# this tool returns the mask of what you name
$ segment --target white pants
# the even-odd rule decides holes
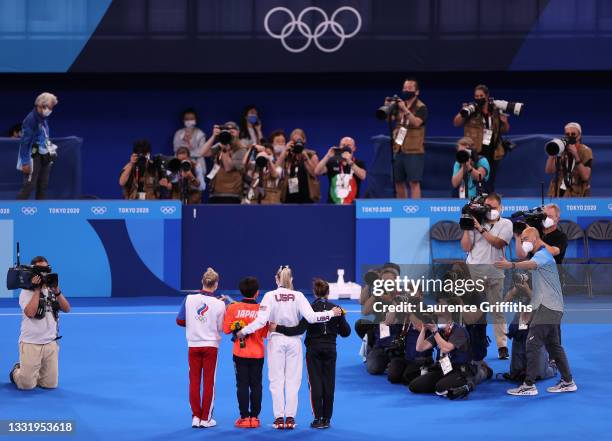
[[[289,337],[278,334],[272,334],[269,340],[267,347],[269,386],[272,397],[274,417],[295,417],[297,412],[299,390],[302,378],[303,358],[302,342],[300,336]]]

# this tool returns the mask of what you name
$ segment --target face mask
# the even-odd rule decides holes
[[[486,98],[477,98],[479,99],[475,99],[476,104],[480,107],[482,108],[486,104],[487,100]]]
[[[548,228],[552,227],[554,225],[554,221],[552,218],[548,217],[543,221],[543,227],[547,229]]]
[[[575,145],[577,141],[577,138],[574,136],[566,136],[566,140],[569,145]]]
[[[276,144],[273,146],[275,154],[281,154],[285,149],[287,147],[283,144]]]
[[[499,210],[493,209],[487,213],[487,219],[490,220],[495,220],[499,218],[500,214]]]
[[[412,99],[415,95],[415,92],[413,91],[403,91],[402,94],[403,98],[406,100]]]
[[[51,115],[52,111],[51,109],[45,108],[44,108],[42,112],[42,115],[45,117],[47,117]]]
[[[255,125],[258,121],[258,116],[256,115],[248,115],[247,118],[247,120],[250,124]]]
[[[447,324],[445,323],[440,323],[437,325],[438,329],[445,329],[447,326]]]
[[[192,128],[196,126],[196,121],[194,120],[185,120],[184,122],[184,126],[187,128]]]
[[[529,242],[523,242],[521,246],[522,246],[523,251],[527,254],[531,252],[532,251],[534,247],[533,243]]]

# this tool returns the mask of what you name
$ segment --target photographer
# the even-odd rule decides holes
[[[497,167],[499,163],[505,154],[501,134],[509,132],[509,124],[507,118],[490,99],[490,95],[488,87],[484,85],[477,85],[474,90],[474,103],[463,103],[462,108],[455,116],[453,122],[455,127],[464,127],[464,136],[472,139],[477,153],[482,155],[488,160],[490,167],[490,174],[487,183],[487,188],[490,192],[494,191],[495,180]]]
[[[22,200],[29,199],[32,191],[36,192],[35,199],[45,199],[51,168],[57,156],[57,146],[51,142],[48,122],[48,118],[59,101],[55,95],[46,92],[41,94],[36,98],[33,109],[24,119],[21,127],[22,133],[19,148],[17,169],[23,173],[23,186],[16,198]]]
[[[457,194],[460,199],[471,198],[478,194],[479,186],[488,181],[490,169],[489,163],[487,159],[477,154],[474,148],[472,139],[468,137],[462,137],[457,144],[457,151],[456,160],[453,167],[453,174],[451,179],[451,183],[454,189],[457,189]]]
[[[331,147],[327,153],[316,166],[315,173],[319,176],[327,173],[329,181],[329,186],[328,203],[343,204],[351,204],[358,196],[361,183],[366,177],[365,164],[361,161],[354,158],[354,153],[356,149],[355,141],[349,137],[343,137],[339,143],[340,147]]]
[[[543,232],[542,241],[545,247],[554,258],[557,265],[562,264],[566,250],[568,241],[566,234],[557,227],[560,219],[560,207],[556,204],[552,203],[546,205],[543,210],[546,215],[541,227]],[[515,232],[515,251],[519,260],[523,260],[531,256],[522,249],[520,238],[520,234]]]
[[[522,396],[537,395],[538,391],[535,384],[538,374],[540,349],[544,346],[552,359],[554,359],[561,374],[561,379],[557,385],[547,388],[547,392],[556,393],[577,391],[577,386],[573,380],[566,354],[560,342],[560,325],[563,314],[564,305],[559,276],[553,257],[544,245],[536,228],[528,227],[521,233],[521,243],[525,253],[534,252],[533,257],[529,260],[516,263],[509,262],[502,257],[494,264],[497,269],[515,269],[531,271],[531,275],[533,290],[531,304],[533,310],[526,345],[527,363],[525,381],[521,386],[507,390],[508,394]]]
[[[407,182],[410,188],[410,197],[414,199],[421,198],[421,189],[420,184],[423,175],[424,161],[425,126],[428,115],[428,108],[419,98],[420,93],[418,80],[409,78],[404,81],[402,92],[402,99],[397,100],[398,111],[397,115],[389,115],[395,119],[396,126],[393,132],[394,174],[396,197],[402,199],[408,198]],[[385,105],[391,104],[390,100],[386,100]]]
[[[145,139],[134,141],[133,152],[128,163],[123,168],[120,174],[119,180],[119,184],[123,189],[124,198],[130,200],[154,200],[160,198],[160,191],[161,187],[170,188],[170,184],[165,177],[160,179],[158,171],[151,159],[151,144]]]
[[[555,154],[549,154],[545,167],[545,172],[553,176],[550,183],[548,195],[552,197],[589,197],[591,194],[591,180],[593,155],[592,151],[589,147],[582,143],[582,132],[580,124],[574,122],[570,122],[565,126],[564,130],[565,138],[561,141],[564,145],[564,149],[560,150]]]
[[[278,158],[278,165],[282,167],[284,176],[286,180],[286,193],[284,202],[300,204],[318,202],[320,199],[320,184],[317,176],[315,170],[319,160],[315,151],[306,148],[306,137],[305,133],[302,129],[296,128],[291,132],[290,139],[284,151]]]
[[[56,388],[58,384],[58,360],[59,346],[57,342],[59,338],[59,310],[66,313],[70,311],[70,305],[58,286],[48,286],[42,279],[41,275],[36,275],[32,278],[33,290],[22,289],[19,296],[19,304],[23,312],[19,342],[19,362],[15,364],[10,373],[10,381],[23,391],[33,389],[37,386],[44,388]],[[43,273],[51,272],[46,257],[38,256],[31,260],[31,265],[41,268]]]
[[[231,121],[225,123],[223,126],[215,125],[213,129],[213,135],[205,145],[203,153],[204,157],[213,157],[213,167],[207,177],[210,182],[210,203],[217,203],[238,204],[242,202],[243,184],[244,159],[248,150],[241,145],[238,138],[239,134],[239,128],[237,124]]]
[[[262,125],[257,108],[253,105],[248,105],[244,110],[241,119],[241,129],[239,134],[239,138],[242,146],[249,149],[255,145],[260,144],[264,141],[264,138],[262,130]]]
[[[204,132],[197,127],[198,116],[195,110],[190,107],[182,112],[182,119],[184,127],[176,131],[173,140],[173,148],[176,155],[181,147],[186,147],[192,160],[198,164],[202,170],[202,175],[206,174],[206,164],[202,154],[203,147],[206,141],[206,136]]]
[[[180,169],[174,175],[168,188],[171,199],[180,200],[188,204],[200,204],[202,195],[202,184],[204,179],[202,170],[198,163],[190,159],[189,150],[185,147],[179,147],[176,152],[176,158],[180,163]]]
[[[274,159],[273,149],[270,145],[266,146],[254,145],[244,159],[246,172],[244,178],[246,189],[243,204],[277,204],[281,203],[281,184],[282,168],[276,165]]]
[[[512,239],[513,231],[512,221],[501,217],[502,209],[500,196],[492,192],[483,200],[486,211],[485,219],[481,220],[484,226],[473,216],[474,229],[470,230],[464,230],[461,242],[462,249],[468,253],[466,262],[469,266],[469,272],[474,279],[483,279],[487,300],[492,306],[502,301],[502,293],[504,277],[504,272],[492,266],[496,261],[500,260],[504,253],[504,249]],[[506,359],[510,356],[507,347],[506,326],[504,314],[500,312],[493,313],[494,321],[494,328],[499,358]]]

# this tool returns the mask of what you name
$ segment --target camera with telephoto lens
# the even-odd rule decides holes
[[[567,137],[560,138],[555,138],[549,141],[545,145],[545,149],[546,153],[550,156],[561,156],[564,152],[568,146],[576,144],[577,140],[575,136]]]
[[[223,145],[227,145],[231,144],[233,137],[230,131],[234,127],[227,125],[223,125],[219,124],[221,125],[217,125],[220,131],[218,138],[219,143]]]
[[[391,97],[385,97],[385,102],[387,103],[377,109],[376,114],[376,118],[380,120],[384,120],[396,115],[399,111],[399,106],[398,104],[401,99],[398,95],[394,95]]]
[[[491,99],[490,101],[493,105],[496,108],[502,112],[508,114],[512,114],[515,116],[520,116],[524,106],[524,103],[517,102],[513,102],[502,100]]]
[[[476,112],[478,108],[477,104],[473,102],[471,102],[466,105],[460,109],[459,113],[463,119],[467,119],[468,118]]]
[[[303,140],[299,139],[296,141],[295,141],[291,149],[291,151],[295,154],[299,154],[303,152],[305,148],[305,145]]]
[[[536,228],[542,237],[543,233],[543,228],[542,224],[547,216],[542,207],[537,207],[530,210],[522,211],[518,211],[512,214],[510,218],[513,224],[513,230],[514,234],[522,234],[526,227],[529,226]]]
[[[481,224],[483,223],[487,214],[490,210],[490,208],[484,204],[487,196],[486,194],[482,194],[473,197],[462,209],[459,224],[461,229],[467,231],[473,230],[475,225],[474,218]]]
[[[456,152],[456,160],[459,164],[463,164],[467,163],[471,158],[474,163],[478,162],[477,154],[474,150],[470,149],[461,149]]]
[[[255,164],[257,168],[261,169],[265,168],[268,164],[269,160],[270,160],[268,155],[264,152],[259,152],[261,153],[258,153],[255,160]]]

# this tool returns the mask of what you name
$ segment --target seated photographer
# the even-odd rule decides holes
[[[451,180],[451,184],[455,190],[453,196],[457,196],[462,199],[467,198],[471,198],[477,195],[479,185],[483,185],[489,178],[490,165],[486,158],[477,154],[474,148],[473,141],[468,137],[462,137],[457,144],[457,149],[456,160],[453,167],[453,174]]]
[[[471,359],[471,351],[468,331],[460,323],[459,313],[454,313],[446,309],[436,314],[439,323],[437,325],[432,317],[422,317],[425,323],[421,326],[416,345],[416,351],[427,351],[438,347],[438,359],[435,365],[428,369],[427,373],[415,378],[409,385],[409,389],[415,393],[435,393],[452,399],[465,396],[474,389],[472,367],[470,363]],[[461,304],[458,297],[438,299],[440,305],[453,305],[457,306]],[[432,334],[427,338],[427,330]]]
[[[119,184],[123,189],[124,198],[130,200],[152,200],[160,198],[160,187],[169,188],[169,183],[166,177],[160,179],[159,172],[151,158],[151,145],[149,141],[145,139],[134,141],[133,151],[129,162],[125,165],[121,171],[119,179]]]
[[[454,127],[464,127],[464,136],[472,139],[476,152],[488,160],[490,168],[487,184],[488,193],[494,191],[497,166],[505,154],[501,135],[509,131],[508,119],[491,100],[488,87],[484,85],[477,85],[474,90],[474,101],[470,103],[463,103],[462,108],[455,116],[453,121]]]
[[[11,381],[18,389],[25,390],[33,389],[37,386],[44,388],[56,388],[58,384],[58,362],[59,346],[57,342],[59,338],[59,311],[70,312],[70,304],[57,285],[57,279],[53,280],[49,278],[43,282],[43,277],[37,274],[32,278],[33,290],[22,289],[19,296],[19,304],[23,312],[21,324],[21,331],[19,339],[19,362],[15,364],[9,375]],[[44,277],[51,273],[47,260],[40,255],[31,260],[31,265],[39,268]]]
[[[283,202],[299,204],[318,202],[321,196],[320,191],[320,184],[315,169],[319,161],[316,151],[306,148],[306,137],[305,133],[302,129],[296,128],[291,133],[290,140],[287,144],[285,151],[279,156],[277,164],[283,168],[283,172],[286,182],[286,194]]]
[[[316,166],[315,173],[319,176],[327,173],[329,181],[329,186],[328,203],[343,204],[352,204],[359,195],[359,191],[361,183],[366,177],[365,163],[353,157],[356,149],[355,141],[349,137],[345,137],[340,140],[339,147],[331,147],[327,153]]]
[[[542,208],[547,217],[542,222],[540,229],[543,233],[542,238],[542,242],[546,248],[554,258],[557,265],[559,265],[563,263],[568,241],[567,236],[563,231],[558,228],[558,224],[560,219],[560,208],[557,204],[551,203]],[[515,242],[515,250],[518,260],[522,260],[533,257],[531,253],[526,253],[523,249],[520,238],[520,233],[514,230]]]
[[[239,135],[240,142],[244,148],[250,148],[255,145],[263,143],[264,139],[262,129],[262,125],[257,108],[253,105],[247,105],[244,110],[241,119],[241,129]]]
[[[503,256],[505,247],[510,243],[513,233],[513,226],[510,220],[501,217],[502,209],[501,199],[499,195],[493,193],[486,196],[483,201],[479,201],[476,205],[470,204],[468,216],[475,210],[479,213],[485,212],[481,219],[483,226],[472,214],[473,226],[471,230],[464,229],[461,244],[463,250],[468,253],[466,261],[469,267],[469,271],[474,280],[483,279],[487,301],[492,305],[502,302],[503,292],[504,273],[492,265]],[[507,347],[506,324],[504,313],[500,311],[493,313],[495,334],[498,351],[499,359],[506,359],[510,356]]]
[[[244,159],[245,163],[244,166],[246,171],[244,177],[245,187],[245,197],[243,201],[244,204],[281,204],[282,185],[281,178],[283,169],[275,164],[273,150],[272,146],[254,145]]]
[[[213,167],[206,177],[210,182],[210,195],[209,199],[210,203],[217,203],[238,204],[242,202],[243,188],[243,182],[244,158],[248,150],[241,145],[238,138],[239,134],[239,128],[236,123],[230,121],[225,123],[223,126],[215,125],[213,129],[213,135],[205,145],[203,153],[204,157],[213,157]]]
[[[552,197],[589,197],[591,194],[591,181],[593,154],[591,149],[582,142],[582,130],[580,124],[573,122],[569,122],[564,129],[563,149],[557,147],[556,151],[550,151],[545,166],[545,173],[553,175],[549,187],[548,195]]]
[[[182,121],[185,128],[181,128],[176,131],[173,140],[173,147],[175,154],[178,153],[179,148],[186,147],[189,153],[189,157],[197,163],[202,170],[202,175],[206,174],[206,164],[203,156],[202,155],[203,148],[206,141],[206,136],[204,132],[196,126],[198,118],[196,111],[192,108],[188,108],[182,112]]]
[[[189,150],[185,147],[180,147],[176,152],[176,158],[180,163],[180,168],[173,176],[167,188],[170,192],[171,199],[180,200],[187,204],[200,204],[202,195],[202,184],[204,179],[202,170],[198,163],[190,159]]]

